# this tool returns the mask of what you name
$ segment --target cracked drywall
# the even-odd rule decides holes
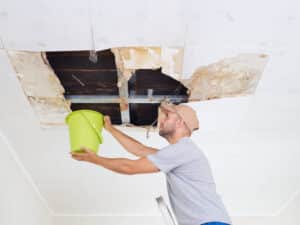
[[[47,126],[62,124],[66,115],[70,112],[70,103],[65,100],[63,93],[64,93],[64,89],[55,73],[54,73],[45,56],[43,53],[37,52],[8,51],[8,56],[20,82],[24,92],[37,115],[38,115],[41,125],[46,127]]]

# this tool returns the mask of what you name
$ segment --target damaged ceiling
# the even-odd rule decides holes
[[[206,66],[200,66],[194,73],[187,77],[182,71],[184,48],[137,47],[127,48],[114,48],[96,52],[90,51],[50,52],[43,53],[10,51],[9,56],[17,73],[25,94],[39,117],[42,125],[47,126],[64,124],[64,118],[71,110],[88,109],[99,111],[106,115],[110,115],[114,124],[120,124],[144,126],[156,125],[157,111],[159,103],[166,100],[177,104],[190,101],[200,101],[228,97],[242,96],[254,93],[256,87],[269,57],[264,54],[241,54],[234,57],[222,59]]]
[[[131,177],[119,175],[70,160],[67,126],[56,126],[63,123],[64,116],[71,108],[70,100],[65,98],[66,91],[53,68],[47,61],[46,53],[95,50],[99,53],[106,49],[113,51],[117,68],[124,73],[118,79],[117,90],[138,70],[160,70],[163,74],[179,81],[190,90],[188,102],[198,113],[202,128],[191,137],[206,153],[210,161],[220,194],[233,217],[240,216],[240,220],[234,220],[235,224],[278,224],[282,223],[297,224],[293,217],[298,219],[300,176],[299,163],[300,105],[299,70],[298,63],[300,55],[299,42],[299,1],[187,1],[133,1],[131,5],[126,1],[92,1],[92,8],[84,1],[32,1],[11,1],[2,1],[0,12],[0,78],[2,111],[0,119],[1,129],[39,190],[45,201],[54,212],[57,224],[147,224],[158,225],[160,220],[155,217],[159,213],[153,199],[164,192],[163,176],[157,174]],[[166,144],[154,131],[147,140],[144,129],[119,127],[120,130],[149,146],[161,148]],[[107,132],[103,130],[104,142],[100,149],[100,154],[109,157],[130,157]],[[178,67],[173,69],[171,62],[169,68],[159,60],[166,56],[164,48],[175,54],[178,46],[183,55],[177,54]],[[9,197],[4,189],[3,196],[12,207]],[[198,70],[194,87],[191,79]],[[52,128],[40,130],[40,124]],[[249,83],[249,76],[258,75]],[[12,190],[9,184],[4,184],[4,188]],[[145,56],[146,62],[138,63]],[[148,52],[149,46],[156,51]],[[174,57],[170,54],[167,62]],[[4,155],[8,149],[2,148]],[[61,99],[61,106],[56,100]],[[42,93],[48,89],[47,95]],[[198,98],[202,101],[192,101]]]
[[[65,90],[65,97],[71,101],[71,110],[84,109],[92,109],[104,113],[102,114],[110,115],[114,124],[122,124],[147,125],[154,123],[157,117],[157,107],[160,101],[166,98],[171,100],[176,103],[187,102],[187,89],[178,81],[163,74],[160,69],[153,70],[151,69],[131,70],[131,76],[124,79],[124,70],[120,70],[117,66],[113,52],[109,50],[98,51],[96,64],[89,59],[89,51],[75,52],[63,52],[47,53],[47,58],[54,71],[60,80]]]
[[[52,126],[61,124],[65,117],[70,111],[69,103],[65,100],[64,95],[64,89],[61,84],[59,80],[54,72],[47,62],[44,54],[39,52],[22,52],[8,51],[8,55],[19,80],[23,89],[24,93],[27,97],[42,125],[48,125]]]

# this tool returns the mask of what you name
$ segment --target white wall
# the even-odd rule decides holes
[[[120,216],[116,216],[110,215],[112,216],[55,216],[53,219],[53,223],[56,225],[165,225],[163,221],[163,218],[159,216],[125,216],[127,215]]]
[[[267,216],[245,217],[234,217],[233,219],[233,223],[237,225],[281,225],[285,224],[292,225],[298,225],[300,220],[300,216],[299,212],[300,206],[300,196],[298,191],[297,195],[288,202],[287,203],[286,207],[283,207],[281,211],[280,211],[276,214],[272,216]]]
[[[51,225],[52,223],[51,213],[40,197],[39,193],[35,188],[30,178],[18,160],[6,137],[5,137],[0,130],[0,155],[1,153],[0,162],[0,225]]]
[[[53,221],[55,225],[116,225],[114,224],[123,225],[131,225],[135,224],[146,225],[164,225],[162,217],[156,216],[98,216],[83,216],[54,216]],[[300,220],[300,216],[299,212],[300,206],[300,192],[298,192],[286,203],[280,211],[273,215],[267,216],[233,216],[232,219],[233,225],[281,225],[285,224],[290,225],[298,225]]]
[[[119,225],[131,225],[135,224],[144,225],[164,225],[162,217],[158,216],[112,216],[83,216],[54,216],[53,221],[55,225]],[[298,225],[300,220],[300,216],[299,212],[300,206],[300,192],[296,192],[291,198],[276,214],[267,216],[233,216],[232,219],[233,225],[284,225],[282,224],[291,225]]]

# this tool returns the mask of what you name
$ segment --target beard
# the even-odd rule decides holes
[[[173,136],[174,132],[175,134],[175,129],[160,129],[159,131],[159,135],[162,137],[167,138]]]

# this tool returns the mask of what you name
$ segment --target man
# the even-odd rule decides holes
[[[223,225],[231,223],[230,219],[220,197],[216,192],[215,183],[207,159],[200,149],[196,146],[190,138],[193,131],[199,129],[199,124],[196,113],[191,107],[182,104],[177,105],[162,103],[159,109],[159,116],[158,121],[159,131],[159,135],[165,138],[170,144],[160,150],[146,146],[121,132],[112,125],[109,117],[105,116],[105,129],[110,132],[127,151],[139,157],[136,161],[122,158],[106,158],[98,156],[90,150],[83,148],[84,153],[72,153],[72,157],[77,160],[90,162],[119,173],[126,174],[153,173],[161,171],[166,174],[167,182],[167,186],[170,202],[179,225]]]

